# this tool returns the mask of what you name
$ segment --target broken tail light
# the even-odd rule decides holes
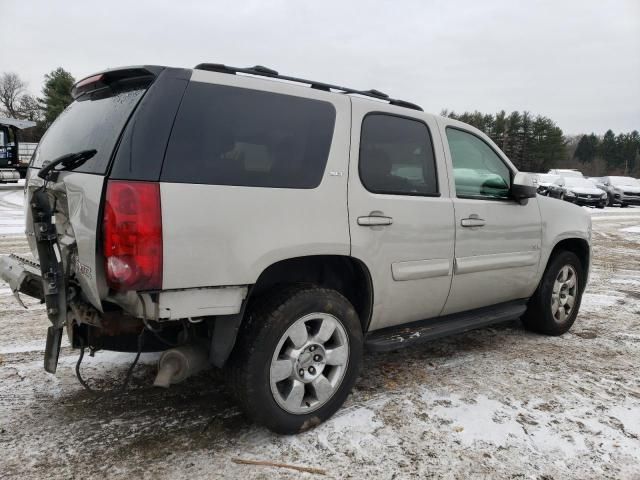
[[[105,258],[105,267],[107,282],[112,289],[120,291],[137,290],[159,290],[162,286],[163,255],[160,192],[159,183],[130,181],[108,181],[104,213],[103,234],[103,250]]]

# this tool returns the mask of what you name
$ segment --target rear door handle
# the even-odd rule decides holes
[[[461,226],[464,227],[479,227],[484,226],[486,222],[485,221],[485,220],[478,217],[480,216],[476,214],[472,214],[467,218],[465,218],[461,220]]]
[[[358,225],[363,226],[385,226],[392,225],[393,221],[392,217],[385,216],[381,215],[370,215],[368,216],[361,216],[357,218]]]

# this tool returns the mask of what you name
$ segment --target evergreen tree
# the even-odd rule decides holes
[[[618,155],[618,144],[615,135],[610,128],[604,135],[600,146],[599,152],[606,164],[609,169],[612,170],[620,166]]]
[[[504,150],[504,146],[506,131],[507,121],[506,116],[506,112],[503,110],[496,114],[494,124],[494,133],[492,138],[496,144]]]
[[[637,130],[635,130],[628,134],[621,134],[616,138],[620,137],[619,141],[620,145],[619,147],[620,151],[621,163],[624,169],[623,171],[624,175],[630,175],[636,171],[636,162],[640,149],[640,137]]]
[[[522,118],[519,112],[515,111],[511,113],[507,119],[507,125],[503,149],[504,153],[511,159],[514,159],[514,164],[516,159],[520,158],[520,153],[521,148],[520,143],[520,132],[522,124]]]
[[[45,84],[43,88],[43,97],[39,100],[44,111],[44,125],[47,129],[58,116],[73,100],[71,96],[71,90],[75,80],[70,73],[60,67],[45,76]]]
[[[592,162],[596,156],[598,152],[599,140],[593,132],[589,135],[583,135],[578,143],[573,157],[583,163]]]

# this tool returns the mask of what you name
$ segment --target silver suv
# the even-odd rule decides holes
[[[73,89],[74,100],[46,133],[33,157],[27,177],[27,234],[36,262],[15,255],[1,258],[0,271],[13,290],[44,300],[50,322],[44,356],[45,370],[55,372],[64,326],[73,347],[83,350],[162,351],[156,385],[168,386],[209,365],[224,369],[236,397],[249,417],[275,431],[287,434],[307,429],[330,417],[343,404],[359,373],[363,349],[387,351],[493,323],[520,318],[528,329],[550,335],[566,333],[576,318],[589,272],[591,218],[578,206],[538,196],[531,178],[517,170],[490,138],[468,124],[424,113],[420,107],[373,90],[364,91],[284,76],[264,67],[234,68],[217,64],[201,64],[191,70],[149,66],[108,70],[80,81]]]

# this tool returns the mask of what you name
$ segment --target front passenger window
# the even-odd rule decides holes
[[[502,160],[484,141],[472,134],[455,128],[448,127],[446,131],[453,164],[456,191],[457,197],[476,197],[501,199],[509,196],[511,177],[511,172]]]

